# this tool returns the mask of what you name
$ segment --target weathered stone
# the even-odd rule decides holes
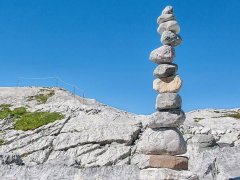
[[[182,85],[182,81],[179,75],[167,77],[166,78],[156,79],[153,81],[153,89],[160,93],[175,93],[179,92],[180,89]]]
[[[180,27],[177,21],[171,20],[173,21],[168,21],[160,24],[157,30],[161,35],[164,31],[171,31],[177,34],[180,32]]]
[[[166,45],[164,45],[152,51],[150,55],[150,60],[158,64],[165,63],[172,63],[174,59],[175,55],[175,51],[173,47]]]
[[[195,174],[189,171],[179,171],[170,169],[160,168],[149,168],[140,171],[139,180],[198,180],[198,176]]]
[[[148,126],[151,128],[169,127],[177,127],[184,123],[185,118],[185,114],[182,110],[176,109],[172,109],[174,110],[162,111],[153,113],[150,117],[149,120]]]
[[[167,6],[163,9],[162,14],[173,14],[173,7],[171,6]]]
[[[150,155],[149,165],[150,167],[159,168],[166,168],[178,170],[188,170],[188,158],[186,157],[180,156],[162,155]]]
[[[157,22],[159,25],[164,22],[172,20],[176,20],[175,16],[172,14],[163,14],[159,16],[157,20]]]
[[[217,143],[221,143],[234,144],[234,142],[238,140],[239,138],[240,132],[230,132],[232,133],[227,133],[223,135]]]
[[[23,162],[20,156],[20,155],[12,153],[6,153],[4,154],[0,154],[0,164],[5,165],[15,164],[18,165],[23,165]]]
[[[213,136],[214,135],[208,134],[210,135],[202,134],[197,134],[195,135],[191,138],[190,143],[193,143],[199,146],[199,148],[203,148],[212,147],[216,145],[216,142]]]
[[[156,99],[156,109],[162,111],[160,110],[176,109],[181,108],[182,101],[180,96],[178,94],[174,93],[161,93],[163,94],[159,94]]]
[[[83,114],[79,116],[68,121],[68,123],[64,127],[61,132],[56,138],[53,142],[53,146],[54,150],[58,150],[67,149],[70,147],[74,147],[81,144],[87,144],[91,143],[95,144],[96,143],[103,144],[115,142],[131,144],[137,136],[140,131],[140,128],[138,123],[135,124],[133,121],[128,121],[130,119],[124,117],[123,120],[120,114],[117,119],[116,117],[116,121],[110,120],[108,115],[113,116],[107,113],[105,115],[104,111],[95,115]],[[125,125],[127,120],[128,122],[128,126]]]
[[[182,40],[181,36],[178,36],[180,35],[174,33],[171,31],[165,31],[162,33],[161,40],[162,44],[166,45],[175,46],[179,46],[177,45],[181,44]]]
[[[183,137],[180,132],[177,128],[164,128],[154,129],[148,128],[143,134],[140,140],[137,145],[137,152],[144,154],[159,155],[167,154],[170,155],[175,155],[182,154],[186,153],[186,143],[183,138]]]
[[[163,78],[171,76],[176,74],[177,70],[178,70],[178,66],[175,64],[161,64],[157,66],[154,71],[154,76],[156,76],[158,78]]]

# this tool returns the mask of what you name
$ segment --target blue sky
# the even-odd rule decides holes
[[[17,77],[41,77],[58,76],[70,83],[75,84],[84,90],[87,97],[96,99],[101,102],[121,109],[140,114],[149,114],[155,111],[154,107],[156,94],[152,88],[153,77],[152,73],[156,65],[149,60],[149,53],[154,49],[160,46],[160,37],[156,31],[157,27],[156,20],[163,8],[167,5],[173,5],[175,9],[175,14],[181,26],[182,45],[176,48],[176,62],[179,66],[179,73],[184,82],[180,94],[183,100],[183,109],[187,111],[200,108],[229,108],[240,107],[240,35],[240,22],[239,18],[240,0],[203,0],[199,1],[193,0],[150,0],[50,0],[20,0],[0,0],[0,86],[15,86]],[[20,85],[39,85],[46,86],[55,84],[49,80],[23,80]]]

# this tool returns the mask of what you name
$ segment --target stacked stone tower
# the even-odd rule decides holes
[[[182,40],[178,33],[180,32],[180,28],[173,13],[173,9],[171,6],[167,6],[163,11],[157,21],[159,25],[158,32],[162,35],[161,38],[162,46],[152,51],[149,58],[158,65],[154,71],[154,75],[157,79],[153,81],[153,87],[158,93],[156,100],[156,110],[158,111],[151,115],[146,131],[143,134],[137,148],[138,152],[149,156],[149,161],[148,168],[168,168],[178,170],[188,170],[188,158],[179,155],[186,153],[186,144],[181,133],[178,128],[185,120],[185,115],[181,108],[182,101],[178,93],[182,85],[182,81],[179,75],[177,75],[178,66],[173,63],[175,56],[175,47],[180,44]]]

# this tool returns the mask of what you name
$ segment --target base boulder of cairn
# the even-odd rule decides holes
[[[186,143],[183,138],[183,137],[180,132],[177,128],[160,128],[154,129],[148,128],[143,134],[137,146],[137,152],[144,154],[151,155],[177,155],[186,153],[187,150]]]

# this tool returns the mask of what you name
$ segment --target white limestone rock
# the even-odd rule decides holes
[[[137,150],[136,150],[138,153],[156,155],[160,155],[164,154],[175,155],[182,154],[186,153],[186,143],[183,138],[183,137],[180,132],[177,128],[164,128],[154,129],[148,128],[143,134],[139,141],[137,145]]]
[[[162,33],[161,39],[161,43],[165,45],[176,46],[180,45],[182,41],[182,40],[181,36],[171,31],[167,31],[169,30],[165,31]]]
[[[116,121],[107,121],[106,115],[102,117],[98,115],[83,115],[78,117],[71,119],[64,127],[61,132],[56,138],[53,142],[53,146],[54,150],[63,150],[68,148],[77,146],[77,145],[93,143],[103,144],[115,142],[119,143],[123,143],[129,145],[135,140],[137,136],[140,131],[140,125],[136,120],[136,122],[129,120],[127,126],[125,121],[120,122]]]
[[[29,179],[33,180],[37,179],[38,180],[75,180],[94,180],[98,179],[105,180],[138,180],[139,175],[140,171],[138,167],[133,165],[111,166],[107,166],[81,169],[72,167],[55,165],[56,166],[50,165],[24,166],[4,166],[0,165],[0,175],[1,179],[11,180],[15,179],[20,180]]]
[[[131,159],[131,163],[132,165],[136,165],[141,169],[149,168],[149,163],[150,165],[149,160],[149,155],[141,154],[134,154],[132,158]]]
[[[159,94],[156,99],[156,104],[155,108],[160,111],[163,110],[175,109],[179,109],[181,108],[182,100],[180,96],[176,93],[161,93],[163,94]]]
[[[195,174],[189,171],[178,171],[170,169],[162,168],[149,168],[140,171],[139,180],[198,180],[198,176]]]
[[[177,70],[178,70],[178,66],[175,64],[162,64],[158,65],[155,69],[153,73],[155,77],[156,76],[158,78],[163,78],[171,76],[176,74]]]
[[[183,123],[185,119],[185,114],[182,110],[174,109],[173,110],[163,111],[153,113],[149,118],[149,121],[148,126],[151,128],[170,127],[178,127],[183,124]]]
[[[240,146],[236,146],[238,147],[231,147],[217,148],[200,152],[192,152],[190,153],[189,166],[189,170],[192,172],[196,173],[199,177],[199,179],[208,179],[212,180],[219,179],[234,179],[240,177],[240,170],[239,172],[240,166]]]
[[[172,63],[175,57],[175,51],[173,47],[166,45],[164,45],[154,50],[150,53],[150,60],[158,64],[165,63]]]
[[[232,133],[227,133],[223,135],[222,135],[220,139],[217,143],[221,143],[234,144],[234,142],[238,140],[239,138],[240,140],[240,132],[230,132]]]
[[[170,21],[164,22],[160,24],[157,30],[159,34],[163,34],[164,31],[171,31],[176,34],[179,34],[180,30],[180,27],[177,21],[172,20]]]

